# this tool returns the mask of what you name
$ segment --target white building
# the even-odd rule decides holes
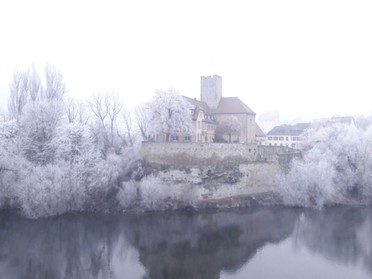
[[[310,123],[300,123],[293,125],[283,125],[277,126],[270,130],[266,136],[265,145],[274,146],[283,146],[292,148],[297,149],[302,149],[304,141],[302,135],[306,129],[310,128]]]

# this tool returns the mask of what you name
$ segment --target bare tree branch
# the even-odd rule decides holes
[[[128,109],[124,109],[122,113],[122,115],[126,129],[127,137],[130,145],[132,146],[133,144],[132,127],[132,118],[131,113]]]
[[[137,127],[139,128],[141,135],[144,140],[146,140],[149,138],[147,125],[149,120],[149,114],[148,110],[145,106],[142,106],[135,108],[135,115]]]

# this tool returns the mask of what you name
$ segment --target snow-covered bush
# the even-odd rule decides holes
[[[1,123],[0,128],[0,168],[4,171],[0,171],[0,207],[7,206],[20,208],[25,216],[33,218],[50,216],[71,211],[88,210],[99,210],[111,206],[116,197],[107,198],[117,184],[123,158],[114,154],[110,155],[104,160],[94,144],[88,128],[79,124],[69,124],[59,127],[48,145],[52,151],[54,159],[52,163],[44,164],[27,160],[21,154],[17,154],[16,149],[10,147],[18,144],[16,129],[10,129],[13,125]],[[8,129],[2,129],[5,125]]]
[[[107,198],[108,194],[115,186],[117,175],[117,168],[111,164],[112,160],[108,162],[101,159],[91,164],[84,160],[80,160],[73,164],[61,161],[57,164],[50,164],[43,166],[36,166],[26,161],[21,169],[17,170],[17,175],[18,179],[13,183],[11,195],[17,207],[21,208],[24,215],[31,218],[45,217],[73,211],[83,211],[81,210],[95,211],[104,210],[110,206],[111,201]]]
[[[134,181],[130,180],[131,181],[123,182],[117,196],[118,199],[120,204],[124,209],[131,208],[137,205],[139,200],[139,182]]]
[[[24,215],[31,218],[44,217],[63,213],[70,210],[75,210],[78,208],[74,208],[75,204],[70,201],[74,193],[72,193],[73,187],[67,183],[66,174],[64,170],[59,167],[50,165],[44,167],[38,166],[28,169],[27,172],[21,175],[25,178],[17,184],[17,193],[21,208]]]
[[[294,161],[288,173],[279,177],[278,182],[279,183],[278,192],[283,198],[285,204],[290,205],[312,207],[320,208],[326,205],[338,204],[347,202],[352,198],[365,203],[370,202],[372,197],[372,129],[370,128],[365,131],[360,130],[352,126],[338,124],[312,131],[309,135],[308,140],[313,147],[305,153],[303,159]]]
[[[75,163],[80,160],[84,159],[88,160],[92,158],[96,158],[100,156],[98,151],[95,145],[94,140],[91,134],[87,125],[83,125],[78,123],[72,123],[59,127],[55,136],[52,142],[53,148],[55,151],[55,160],[61,160],[66,161],[71,163]]]
[[[158,209],[163,206],[166,200],[171,198],[171,190],[169,185],[164,183],[160,178],[152,175],[151,175],[141,180],[139,187],[139,192],[141,201],[141,205],[142,205],[144,209]]]

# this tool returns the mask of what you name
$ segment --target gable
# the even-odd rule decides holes
[[[225,98],[221,98],[218,106],[217,109],[211,111],[215,114],[246,114],[255,115],[255,113],[237,97],[223,97]]]

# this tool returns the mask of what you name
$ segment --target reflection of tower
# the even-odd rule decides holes
[[[147,271],[145,278],[157,279],[172,278],[214,279],[219,278],[222,270],[234,273],[247,263],[261,250],[269,243],[278,243],[285,239],[292,234],[299,212],[292,209],[259,209],[250,211],[219,212],[212,214],[207,213],[190,215],[184,214],[164,215],[132,216],[123,220],[123,227],[126,238],[133,247],[138,249],[140,261]]]
[[[207,103],[210,108],[215,109],[217,108],[220,100],[222,96],[222,77],[217,75],[212,75],[214,76],[201,76],[201,98],[200,96],[201,101]]]

